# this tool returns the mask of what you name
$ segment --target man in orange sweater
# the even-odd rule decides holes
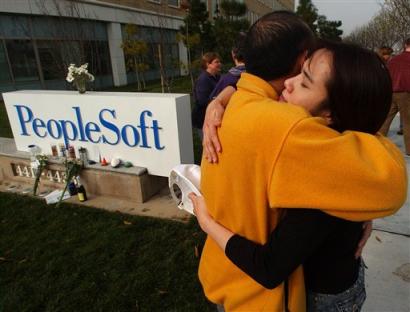
[[[217,165],[202,161],[201,190],[205,198],[210,213],[216,221],[236,233],[261,244],[265,243],[281,217],[281,210],[268,208],[305,207],[314,207],[340,217],[352,220],[366,220],[391,214],[402,205],[406,197],[407,183],[404,161],[396,147],[385,138],[351,131],[341,134],[327,127],[321,118],[313,118],[302,108],[278,103],[278,95],[283,89],[284,80],[299,71],[313,35],[307,25],[291,12],[273,12],[263,17],[252,26],[248,34],[246,60],[248,74],[242,76],[238,84],[238,92],[234,94],[224,116],[224,122],[219,133],[221,142],[224,149]],[[208,238],[201,257],[199,277],[207,297],[213,302],[224,306],[226,311],[284,311],[284,289],[282,285],[272,290],[266,289],[254,281],[234,265],[212,239]],[[303,271],[300,266],[289,278],[289,311],[305,311]],[[371,184],[373,192],[367,194]],[[236,209],[227,210],[228,206]]]

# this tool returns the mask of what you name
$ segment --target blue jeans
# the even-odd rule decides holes
[[[359,312],[361,309],[366,297],[365,285],[364,280],[364,264],[362,260],[362,262],[359,271],[358,277],[355,283],[348,289],[343,292],[336,294],[326,294],[310,292],[308,290],[307,297],[307,312]]]

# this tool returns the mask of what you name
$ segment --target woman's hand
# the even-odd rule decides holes
[[[189,197],[193,203],[194,207],[194,213],[196,216],[199,224],[202,230],[208,234],[219,246],[224,252],[228,241],[234,234],[234,233],[229,230],[218,223],[209,215],[204,198],[205,197],[195,195],[194,193],[189,193]]]
[[[218,135],[217,130],[221,125],[224,112],[225,112],[225,108],[219,99],[215,98],[208,105],[205,116],[203,128],[203,149],[205,157],[210,163],[218,163],[218,157],[217,153],[220,153],[222,150]]]
[[[372,229],[372,221],[367,221],[363,223],[363,231],[361,239],[357,247],[356,254],[355,252],[355,257],[356,259],[362,256],[363,249],[366,244],[368,240],[371,235]]]
[[[217,97],[208,104],[206,111],[203,128],[203,150],[205,158],[211,163],[218,163],[218,157],[217,153],[222,153],[222,148],[218,136],[217,129],[221,126],[224,113],[230,99],[235,91],[235,88],[231,86],[228,86],[220,92]]]
[[[188,196],[192,202],[194,207],[193,211],[196,217],[201,228],[204,232],[208,233],[208,226],[210,222],[215,222],[209,214],[207,210],[206,204],[203,196],[198,196],[194,193],[190,193]]]

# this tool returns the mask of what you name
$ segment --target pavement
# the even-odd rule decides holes
[[[410,201],[408,197],[405,205],[394,215],[386,218],[374,220],[373,225],[373,232],[364,250],[363,255],[364,260],[368,268],[365,272],[367,294],[367,298],[362,311],[367,312],[410,312]],[[389,138],[404,152],[403,137],[396,134],[399,128],[399,119],[397,115],[393,122],[389,134]],[[406,157],[408,176],[410,172],[410,157]]]

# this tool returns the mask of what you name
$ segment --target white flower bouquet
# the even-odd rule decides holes
[[[92,74],[88,72],[87,67],[88,67],[88,63],[84,63],[86,64],[81,65],[77,68],[75,64],[70,64],[69,68],[68,66],[68,71],[66,79],[67,82],[72,83],[76,86],[77,90],[81,93],[85,93],[86,89],[86,86],[87,82],[91,82],[95,79],[93,75]]]

